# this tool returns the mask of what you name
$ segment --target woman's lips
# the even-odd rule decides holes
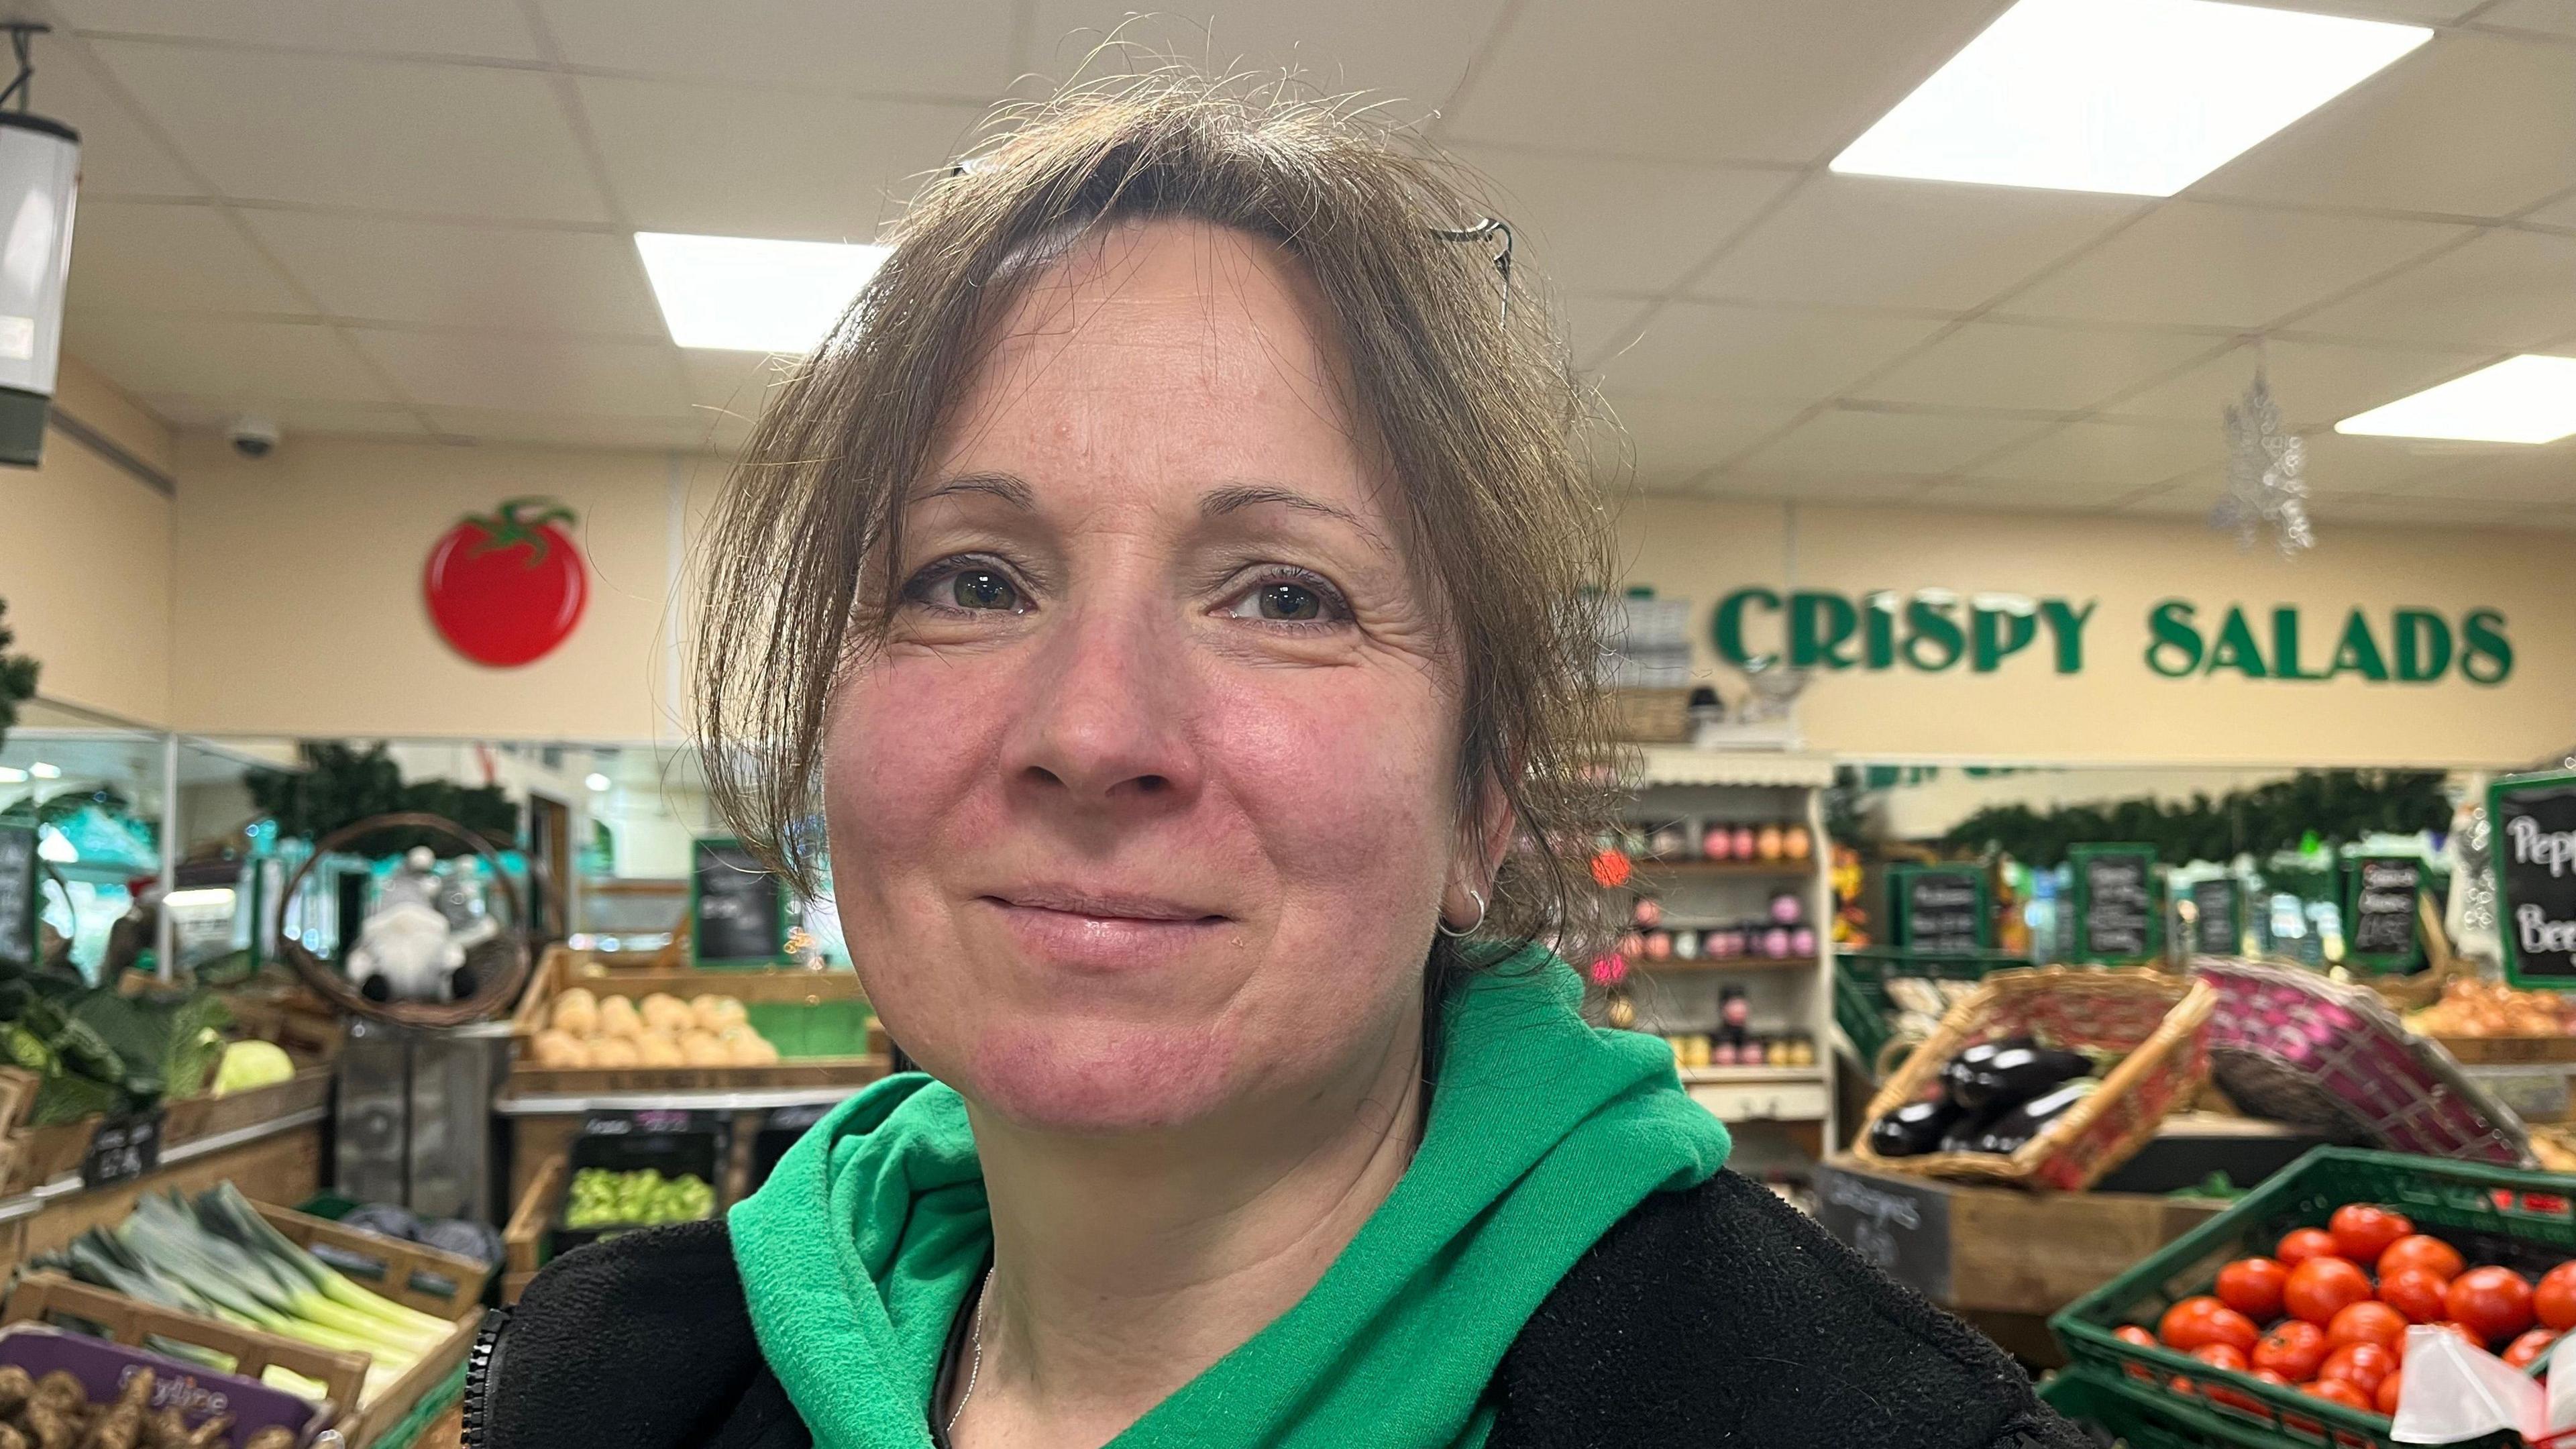
[[[1017,945],[1032,960],[1069,969],[1104,972],[1131,971],[1164,964],[1215,939],[1221,929],[1233,923],[1224,914],[1161,898],[1040,886],[978,896],[978,902],[994,910]]]

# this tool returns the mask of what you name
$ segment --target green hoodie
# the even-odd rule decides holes
[[[1469,980],[1450,999],[1425,1136],[1399,1184],[1303,1300],[1119,1434],[1110,1449],[1447,1449],[1480,1446],[1493,1421],[1485,1385],[1522,1326],[1576,1259],[1648,1193],[1693,1187],[1719,1170],[1731,1146],[1723,1125],[1681,1092],[1668,1048],[1654,1037],[1588,1027],[1577,1014],[1583,985],[1572,969],[1535,948]],[[760,1347],[821,1449],[929,1449],[929,1401],[946,1337],[991,1248],[984,1188],[962,1098],[928,1077],[906,1073],[871,1086],[821,1121],[783,1157],[766,1185],[730,1212],[733,1245]]]

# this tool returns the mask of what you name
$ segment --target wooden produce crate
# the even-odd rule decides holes
[[[2473,1037],[2437,1036],[2430,1038],[2450,1053],[2455,1061],[2465,1066],[2514,1065],[2561,1065],[2576,1069],[2576,1036],[2562,1035]]]
[[[43,1323],[89,1334],[132,1347],[141,1347],[147,1338],[158,1337],[200,1346],[231,1357],[238,1376],[256,1379],[269,1366],[279,1367],[324,1384],[332,1408],[342,1419],[357,1400],[370,1361],[365,1354],[324,1349],[308,1343],[152,1305],[51,1272],[23,1273],[11,1288],[0,1321]]]
[[[218,1098],[209,1096],[165,1103],[162,1150],[325,1106],[329,1096],[333,1069],[326,1063],[299,1060],[297,1074],[283,1082]],[[0,1070],[0,1079],[15,1079],[11,1086],[0,1089],[0,1107],[6,1107],[10,1092],[20,1092],[14,1110],[0,1120],[8,1122],[5,1178],[0,1178],[0,1196],[14,1196],[77,1170],[103,1117],[92,1116],[41,1126],[18,1125],[32,1101],[34,1078],[24,1072]]]
[[[592,954],[557,947],[540,962],[510,1022],[522,1053],[511,1069],[510,1090],[523,1095],[840,1086],[860,1087],[886,1074],[891,1061],[882,1028],[869,1019],[862,1053],[791,1058],[769,1066],[565,1068],[536,1066],[524,1052],[546,1021],[556,995],[579,985],[601,997],[620,996],[638,1000],[660,992],[686,1000],[708,993],[739,998],[757,1019],[763,1009],[862,1004],[865,1000],[854,972],[789,969],[623,969],[591,975]]]
[[[505,1257],[501,1295],[504,1304],[514,1303],[544,1264],[544,1251],[548,1228],[553,1221],[569,1182],[568,1155],[556,1152],[540,1166],[517,1201],[504,1231]]]

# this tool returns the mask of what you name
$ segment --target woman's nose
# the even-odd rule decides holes
[[[1161,617],[1150,603],[1101,600],[1059,611],[1028,662],[1002,761],[1014,782],[1086,807],[1178,803],[1196,792],[1201,775],[1187,707],[1193,679],[1180,620]]]

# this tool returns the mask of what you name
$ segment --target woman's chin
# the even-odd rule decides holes
[[[1160,1025],[1079,1021],[987,1031],[969,1054],[969,1070],[951,1083],[983,1109],[1027,1130],[1078,1133],[1144,1132],[1184,1126],[1220,1110],[1237,1089],[1238,1045],[1231,1030],[1210,1024]]]

